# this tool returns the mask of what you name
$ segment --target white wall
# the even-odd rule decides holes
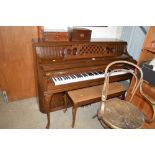
[[[92,30],[92,36],[90,37],[95,38],[117,38],[121,35],[120,32],[121,34],[120,27],[114,26],[110,26],[106,27],[87,27]]]
[[[91,38],[120,38],[122,30],[122,27],[120,26],[110,26],[106,27],[84,27],[92,30],[92,33]],[[55,27],[49,26],[44,26],[44,29],[47,30],[51,29],[52,31],[52,29],[56,30]],[[62,29],[67,30],[67,28],[65,27],[58,27],[58,29]]]
[[[139,26],[123,26],[122,29],[123,27],[122,32],[120,38],[120,39],[128,42],[128,47],[127,45],[128,52],[134,59],[138,60],[140,54],[142,49],[146,33],[145,35]],[[147,27],[146,26],[142,26],[146,29],[144,30],[147,30]]]

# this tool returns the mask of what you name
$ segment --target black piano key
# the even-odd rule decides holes
[[[58,77],[57,76],[58,81],[60,81],[62,80]]]
[[[73,77],[74,76],[70,75],[71,79],[73,79]]]
[[[83,77],[86,77],[85,73],[82,73]]]
[[[80,76],[81,75],[77,74],[78,78],[80,78]]]
[[[93,75],[90,71],[88,74],[88,75],[92,76]]]
[[[74,76],[72,75],[70,75],[73,80],[74,78]]]
[[[96,72],[94,72],[95,75],[100,75]]]
[[[99,75],[99,73],[97,71],[96,73]]]
[[[84,77],[82,76],[84,75],[80,74],[81,77]]]
[[[94,77],[95,73],[93,72],[91,72]]]
[[[85,76],[86,77],[89,75],[85,73],[84,72]]]
[[[62,76],[61,78],[60,76],[61,82],[63,80]]]
[[[62,76],[63,80],[67,80],[66,79],[63,75],[63,78]]]
[[[79,75],[79,78],[83,77],[80,75],[82,74],[77,74]]]
[[[99,71],[98,72],[99,74],[103,74],[105,72]]]
[[[65,76],[66,80],[68,80],[68,78],[69,77]]]

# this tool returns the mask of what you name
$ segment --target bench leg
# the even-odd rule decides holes
[[[125,98],[125,94],[127,93],[123,93],[121,96],[122,100],[126,99]]]
[[[74,127],[76,116],[77,107],[72,107],[72,118],[73,116],[72,124],[72,128],[74,128]]]
[[[118,97],[119,99],[124,100],[125,98],[125,96],[126,92],[124,92],[119,96]]]
[[[47,129],[51,128],[50,127],[50,112],[48,112],[47,115],[47,122],[48,120],[46,128]]]

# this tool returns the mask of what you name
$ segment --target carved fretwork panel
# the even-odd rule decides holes
[[[84,45],[74,45],[70,48],[67,48],[65,52],[65,56],[67,59],[78,58],[84,58],[101,57],[109,57],[118,56],[125,52],[126,50],[124,45],[119,45],[119,46],[114,44],[112,45],[106,45],[102,44],[96,45],[82,44]]]
[[[120,45],[116,44],[80,44],[74,44],[72,45],[64,45],[54,46],[54,45],[46,47],[36,47],[37,54],[40,58],[44,59],[48,58],[57,59],[70,59],[85,58],[102,57],[110,57],[119,56],[124,53],[126,52],[126,46],[121,44]]]

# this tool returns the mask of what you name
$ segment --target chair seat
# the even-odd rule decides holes
[[[138,110],[138,108],[129,102],[122,100],[121,100],[117,98],[112,98],[114,99],[110,99],[105,102],[104,113],[103,112],[99,114],[100,118],[99,119],[103,120],[103,122],[107,125],[112,128],[132,129],[141,128],[143,126],[144,122],[144,117],[143,113]]]

